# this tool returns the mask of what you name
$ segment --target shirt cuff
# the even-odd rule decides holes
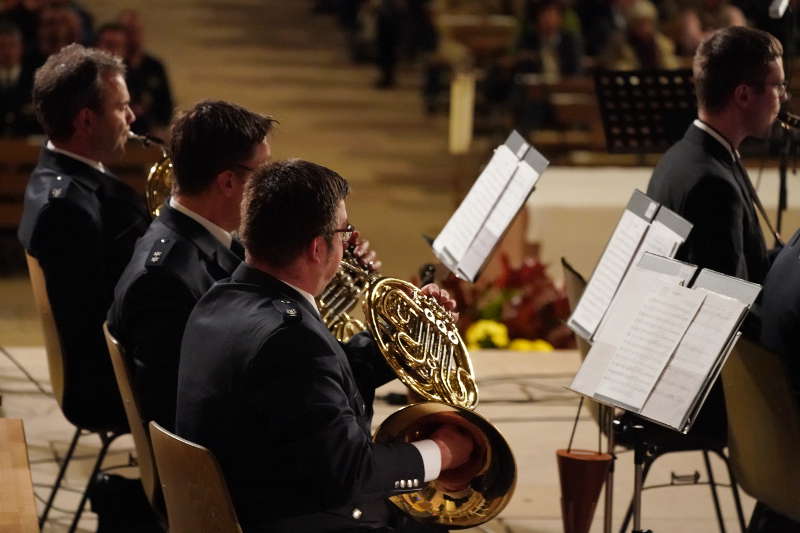
[[[441,452],[439,446],[433,440],[427,439],[410,443],[419,450],[423,461],[424,469],[424,482],[435,480],[439,477],[441,470]]]

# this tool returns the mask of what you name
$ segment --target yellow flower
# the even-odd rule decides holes
[[[508,347],[509,350],[520,351],[531,351],[546,352],[553,351],[554,347],[548,342],[541,339],[533,340],[518,338],[511,341]]]
[[[503,348],[507,346],[509,342],[508,331],[505,325],[492,320],[478,320],[469,326],[466,332],[466,338],[469,349],[471,350],[483,348]]]

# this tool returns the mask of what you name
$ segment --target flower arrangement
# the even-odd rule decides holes
[[[469,349],[494,348],[528,351],[547,351],[557,348],[571,348],[575,346],[574,336],[564,323],[569,315],[569,305],[563,289],[557,287],[547,273],[546,266],[535,257],[527,257],[517,269],[511,266],[505,253],[501,258],[502,269],[499,277],[487,285],[478,286],[470,284],[450,275],[442,284],[456,299],[460,313],[458,325]]]

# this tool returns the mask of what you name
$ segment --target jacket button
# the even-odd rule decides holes
[[[358,520],[361,518],[362,514],[363,514],[361,510],[357,508],[354,508],[352,512],[352,515],[353,519]]]
[[[394,486],[395,490],[396,489],[400,488],[400,481],[395,481]]]
[[[406,488],[406,480],[400,480],[400,488]]]
[[[418,487],[419,485],[419,481],[418,479],[414,479],[413,482],[413,487]]]

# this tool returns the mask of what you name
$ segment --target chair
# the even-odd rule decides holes
[[[722,377],[728,421],[728,437],[731,462],[744,491],[776,511],[796,521],[800,521],[800,457],[797,452],[800,441],[800,407],[791,389],[784,365],[779,356],[745,339],[740,339],[731,354],[722,372]]]
[[[208,449],[177,436],[151,421],[150,426],[150,434],[157,468],[161,481],[171,533],[194,533],[200,531],[208,533],[242,533],[222,471],[216,459]]]
[[[48,362],[49,374],[54,395],[62,411],[68,419],[73,419],[72,414],[65,412],[65,399],[70,394],[71,386],[65,378],[65,360],[58,332],[47,292],[44,273],[37,259],[25,253],[36,307],[41,319]],[[88,481],[68,532],[72,533],[76,529],[86,503],[89,489],[113,440],[127,432],[119,428],[84,428],[76,426],[76,430],[61,464],[52,489],[39,520],[39,528],[43,527],[61,484],[69,463],[72,458],[79,438],[84,431],[97,433],[101,441],[101,445]]]
[[[726,465],[731,482],[730,484],[740,526],[742,533],[746,530],[735,474],[730,461],[724,452],[724,447],[720,445],[711,446],[702,445],[687,438],[675,445],[659,445],[650,453],[646,454],[642,479],[643,484],[650,469],[655,461],[664,454],[677,451],[698,451],[702,452],[716,515],[721,532],[725,533],[725,528],[716,487],[717,487],[710,461],[709,452],[715,453]],[[561,260],[564,277],[564,287],[571,309],[575,309],[588,282],[571,265],[563,256]],[[607,420],[606,416],[614,416],[614,409],[606,409],[591,400],[588,404],[593,417],[601,426],[601,430],[606,431],[607,425],[602,421]],[[614,434],[612,442],[630,450],[631,445],[622,424],[614,424]],[[586,356],[591,345],[578,336],[577,342],[582,361]],[[633,510],[633,498],[621,525],[620,532],[624,533],[631,518]]]
[[[108,323],[104,321],[103,330],[128,421],[137,453],[137,461],[140,473],[140,478],[146,495],[152,507],[163,523],[166,518],[162,491],[159,481],[149,434],[141,415],[141,409],[139,399],[132,386],[132,375],[130,366],[124,355],[124,351],[121,345],[108,329]]]

